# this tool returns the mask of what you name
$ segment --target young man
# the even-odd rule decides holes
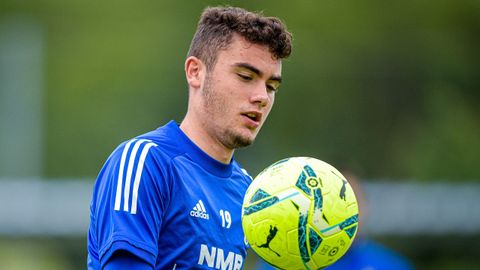
[[[291,49],[291,35],[277,18],[266,17],[238,8],[228,7],[206,8],[201,17],[185,63],[186,76],[189,87],[189,98],[187,114],[180,125],[172,121],[156,130],[123,143],[110,156],[98,176],[94,189],[90,212],[91,220],[88,236],[88,269],[242,269],[246,252],[246,246],[241,224],[241,206],[244,194],[251,180],[233,159],[234,150],[252,143],[271,110],[276,92],[281,82],[281,59],[289,56]]]

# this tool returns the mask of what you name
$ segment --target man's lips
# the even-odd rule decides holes
[[[252,127],[258,127],[261,121],[262,117],[262,113],[257,111],[249,111],[241,114],[248,120],[248,121]]]

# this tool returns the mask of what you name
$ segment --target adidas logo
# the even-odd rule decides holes
[[[193,210],[190,211],[190,215],[194,217],[196,217],[209,220],[209,216],[206,212],[205,206],[204,205],[202,201],[203,200],[199,200],[195,206],[194,205]]]

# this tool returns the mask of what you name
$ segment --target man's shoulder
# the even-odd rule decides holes
[[[174,157],[181,154],[181,150],[176,141],[174,134],[170,133],[168,125],[163,126],[151,131],[127,140],[122,142],[117,148],[112,155],[118,155],[129,154],[132,152],[136,153],[140,151],[144,152],[145,154],[154,155],[158,161],[165,161]]]
[[[234,160],[233,163],[233,170],[237,172],[237,175],[241,177],[244,181],[242,182],[248,186],[249,185],[250,185],[253,180],[252,176],[249,174],[247,170],[240,166],[240,164]]]

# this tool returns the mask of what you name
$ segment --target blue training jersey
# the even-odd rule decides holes
[[[180,129],[177,123],[172,121],[156,130],[123,143],[109,157],[97,178],[90,207],[90,226],[88,234],[88,269],[101,269],[115,251],[126,250],[145,260],[156,269],[241,269],[246,255],[246,245],[241,223],[241,207],[244,195],[251,179],[232,158],[231,164],[223,164],[210,157],[193,143]]]

